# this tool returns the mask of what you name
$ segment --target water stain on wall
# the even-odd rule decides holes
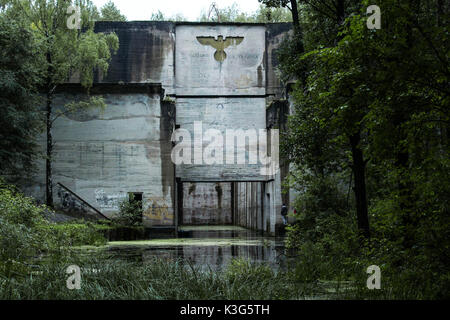
[[[156,81],[161,81],[162,77],[161,73],[163,68],[168,51],[173,49],[173,40],[171,36],[174,32],[174,24],[169,22],[129,22],[125,24],[101,22],[95,25],[95,32],[115,32],[119,39],[119,48],[117,54],[112,56],[110,67],[106,76],[96,73],[95,82],[145,82],[149,80]]]
[[[175,102],[169,101],[161,101],[160,135],[160,145],[162,184],[162,192],[165,198],[166,197],[169,189],[173,184],[174,180],[175,168],[173,163],[171,159],[171,154],[172,148],[171,135],[175,128]]]
[[[221,209],[222,207],[222,199],[223,191],[221,186],[220,183],[216,183],[215,187],[216,193],[217,191],[218,203],[218,208]]]
[[[194,183],[190,183],[189,189],[188,191],[189,195],[193,193],[194,191],[195,193],[196,188],[196,184]]]
[[[260,64],[257,69],[257,81],[258,85],[256,86],[260,87],[263,87],[263,78],[262,67]]]

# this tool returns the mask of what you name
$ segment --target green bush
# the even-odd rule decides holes
[[[317,241],[323,238],[327,234],[334,232],[336,228],[340,228],[348,223],[348,206],[346,200],[346,196],[339,187],[339,179],[331,177],[318,177],[307,174],[302,175],[300,184],[305,188],[296,198],[294,202],[294,206],[297,211],[296,220],[296,230],[292,229],[291,236],[301,237],[300,242],[313,241]],[[294,245],[294,242],[288,240],[288,245]]]
[[[80,245],[99,245],[107,243],[100,230],[103,226],[90,222],[66,223],[58,224],[49,222],[45,218],[45,214],[49,209],[42,205],[36,205],[33,199],[22,194],[12,185],[8,185],[0,181],[0,274],[11,276],[24,274],[30,271],[28,266],[34,263],[39,255],[45,254],[53,259],[59,259],[68,254],[66,247]]]
[[[51,235],[53,241],[61,246],[69,246],[92,245],[98,246],[106,243],[106,239],[101,232],[101,230],[105,226],[99,226],[91,222],[86,222],[82,223],[73,223],[51,224],[42,225],[41,228]]]
[[[364,299],[448,299],[450,295],[450,273],[448,267],[448,239],[446,235],[448,224],[444,216],[424,217],[416,224],[415,245],[409,249],[403,246],[402,228],[398,205],[393,201],[373,201],[370,208],[371,236],[370,240],[360,241],[351,211],[345,216],[335,215],[323,216],[310,226],[313,230],[308,230],[308,225],[302,225],[302,218],[287,228],[286,246],[295,254],[295,262],[290,270],[290,276],[298,282],[314,283],[316,287],[325,281],[337,298]],[[382,274],[381,290],[368,290],[366,286],[367,277],[366,270],[369,265],[376,265],[380,267]],[[351,284],[343,291],[343,284]]]
[[[119,212],[115,220],[118,223],[125,226],[138,226],[142,225],[142,216],[143,212],[142,207],[142,202],[135,200],[133,195],[130,195],[130,199],[122,201],[119,205]]]
[[[44,217],[45,207],[35,205],[32,199],[24,196],[20,193],[12,185],[7,185],[0,181],[0,273],[7,274],[18,271],[24,267],[24,262],[30,258],[49,248],[51,244],[46,236],[38,226],[48,224]]]

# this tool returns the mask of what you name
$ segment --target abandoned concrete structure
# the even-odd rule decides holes
[[[288,195],[282,195],[281,183],[286,171],[285,165],[276,175],[264,176],[259,174],[259,166],[221,165],[174,165],[171,159],[171,151],[174,144],[171,140],[172,133],[177,127],[192,130],[194,121],[202,121],[204,129],[213,128],[224,132],[227,128],[254,129],[279,128],[283,126],[288,108],[285,93],[276,72],[277,62],[275,52],[291,28],[291,24],[238,24],[150,22],[97,22],[96,32],[114,32],[119,36],[120,46],[118,53],[113,56],[107,75],[97,74],[91,94],[102,94],[108,107],[103,111],[97,110],[64,116],[55,121],[53,129],[54,144],[53,175],[55,204],[66,210],[94,211],[108,217],[117,212],[119,203],[131,192],[143,201],[145,226],[177,228],[179,224],[234,224],[275,234],[277,225],[281,224],[280,209],[282,202],[288,201]],[[63,106],[66,101],[80,98],[83,94],[75,76],[68,84],[60,88],[54,106]],[[42,170],[29,192],[38,198],[44,199],[45,185]]]

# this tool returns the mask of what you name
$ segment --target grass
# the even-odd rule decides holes
[[[343,299],[421,299],[422,295],[415,287],[391,277],[383,277],[381,290],[368,290],[365,285],[366,276],[350,280],[320,280],[311,275],[310,267],[303,263],[299,263],[291,268],[275,271],[266,264],[252,263],[242,259],[233,259],[224,269],[218,270],[207,269],[192,265],[189,261],[154,258],[144,263],[110,259],[100,253],[95,256],[78,254],[73,254],[58,262],[35,265],[24,272],[18,272],[8,277],[0,275],[0,299],[39,299],[54,300],[63,299],[67,300],[78,299],[86,300],[109,299],[144,299],[157,300],[161,299],[224,300],[254,300]],[[74,264],[81,267],[81,290],[67,290],[66,283],[69,276],[66,272],[66,267]]]
[[[75,262],[41,266],[39,272],[21,277],[9,278],[0,278],[0,299],[153,299],[237,299],[301,299],[315,292],[301,290],[302,287],[294,284],[281,272],[277,273],[271,270],[268,266],[252,264],[239,260],[234,261],[222,272],[202,271],[198,268],[180,260],[176,261],[165,261],[156,258],[146,265],[117,261],[93,260],[80,260]],[[66,288],[66,281],[68,277],[65,270],[69,264],[76,264],[86,271],[81,273],[81,290],[70,290]],[[86,270],[99,270],[96,272],[90,272]]]

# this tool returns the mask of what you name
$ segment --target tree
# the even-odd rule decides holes
[[[277,8],[273,8],[262,5],[260,5],[259,8],[254,15],[255,19],[255,22],[266,23],[292,22],[292,16],[289,10],[289,9],[281,7]]]
[[[112,1],[108,1],[103,7],[101,7],[100,11],[101,15],[99,19],[101,21],[127,21],[126,16],[122,15],[120,11],[115,5]]]
[[[34,161],[37,155],[37,144],[36,140],[42,127],[41,125],[39,111],[37,107],[38,97],[36,88],[39,84],[39,74],[35,59],[39,53],[32,31],[1,14],[0,19],[0,106],[2,113],[0,120],[0,171],[3,176],[9,176],[14,179],[19,176],[34,171]]]
[[[89,0],[28,0],[24,1],[12,0],[8,8],[13,14],[18,15],[32,26],[33,32],[38,41],[42,44],[40,54],[37,58],[41,67],[43,83],[41,89],[45,96],[45,103],[46,151],[46,205],[53,206],[52,157],[53,144],[52,129],[53,124],[64,112],[75,112],[80,109],[104,107],[104,103],[101,97],[91,97],[85,101],[74,101],[66,105],[66,110],[62,112],[53,109],[53,100],[56,88],[65,82],[76,72],[79,76],[81,85],[88,89],[92,86],[94,69],[99,69],[106,74],[108,67],[108,63],[111,57],[111,51],[118,50],[118,38],[114,33],[106,34],[94,33],[93,28],[94,24],[92,18],[95,8]],[[71,18],[67,13],[68,7],[74,5],[80,8],[82,32],[76,28],[72,29],[68,27]]]
[[[164,14],[159,10],[155,13],[154,11],[152,14],[149,20],[152,21],[166,21],[169,19],[167,18],[166,18]]]
[[[450,238],[450,156],[449,137],[450,113],[449,6],[442,1],[406,1],[384,0],[376,1],[306,0],[299,2],[299,11],[301,37],[290,37],[280,50],[279,59],[283,78],[297,80],[290,93],[294,111],[289,118],[287,131],[282,140],[282,150],[293,166],[290,182],[295,182],[301,193],[296,202],[297,210],[302,209],[298,222],[290,232],[290,243],[308,240],[325,249],[321,258],[334,261],[348,252],[355,263],[370,260],[385,264],[385,274],[389,273],[396,283],[404,283],[424,296],[448,297],[448,273]],[[375,3],[382,9],[380,30],[368,30],[366,8]],[[353,205],[343,211],[342,194],[344,188],[348,190],[347,203],[353,187]],[[356,213],[357,229],[353,232],[342,231],[347,217],[354,219]],[[368,237],[370,230],[370,242],[353,241],[359,233]],[[298,50],[300,42],[304,47],[304,52]]]
[[[202,22],[206,22],[211,21],[223,23],[224,22],[249,22],[248,20],[252,18],[245,13],[240,11],[236,2],[231,5],[223,8],[219,8],[216,4],[210,7],[207,13],[203,11],[198,19],[198,21]],[[254,21],[249,21],[252,22]]]
[[[337,5],[326,14],[320,13],[326,8],[305,6],[312,16],[321,15],[322,21],[315,19],[322,25],[336,25],[324,38],[304,36],[307,52],[286,68],[300,79],[305,66],[307,70],[304,82],[297,85],[295,89],[297,112],[292,117],[288,150],[291,158],[300,158],[304,162],[312,158],[316,163],[321,156],[320,152],[331,155],[327,149],[331,142],[350,153],[349,162],[353,171],[355,202],[359,226],[366,234],[368,230],[368,196],[366,190],[367,180],[373,179],[365,166],[370,163],[371,170],[384,173],[384,179],[375,183],[389,191],[382,197],[390,197],[398,205],[397,214],[402,217],[402,227],[405,246],[410,248],[417,235],[419,202],[425,201],[416,177],[427,177],[428,185],[433,190],[438,179],[429,172],[438,169],[444,178],[443,170],[447,165],[444,159],[448,152],[448,86],[449,81],[448,44],[445,24],[441,17],[445,15],[438,2],[435,8],[412,1],[400,4],[389,0],[382,2],[384,21],[391,21],[379,30],[368,30],[366,25],[365,6],[358,9],[351,18],[345,7],[345,23],[337,24],[342,19],[330,13],[340,14]],[[322,145],[319,152],[314,152],[317,144],[302,145],[304,150],[292,146],[296,140],[307,138],[314,141],[324,136],[330,138],[316,141]],[[306,124],[302,110],[308,110],[311,121]],[[447,201],[440,191],[433,191],[443,202]],[[378,197],[381,192],[373,192],[372,203]],[[317,121],[320,125],[320,131],[312,127]],[[306,34],[316,28],[302,28]],[[327,165],[333,162],[329,157],[325,157]],[[422,141],[417,136],[418,132],[423,133]],[[351,8],[357,8],[358,4],[354,3]],[[311,162],[305,162],[311,168]],[[322,4],[326,1],[315,1]],[[432,184],[430,179],[436,179]],[[306,20],[311,24],[313,20]]]
[[[287,22],[291,22],[291,14],[287,8],[274,8],[261,5],[259,7],[254,13],[241,12],[237,4],[233,2],[233,4],[227,7],[221,8],[217,8],[217,12],[213,11],[209,17],[207,12],[203,12],[197,20],[203,22],[210,21],[231,22],[254,23],[264,23]],[[219,17],[216,16],[218,12]]]
[[[318,52],[313,50],[299,58],[304,49],[304,44],[300,43],[285,54],[284,66],[291,74],[303,83],[302,94],[311,95],[309,100],[301,99],[304,102],[313,104],[312,112],[320,119],[321,125],[325,124],[326,129],[322,127],[320,131],[326,130],[329,135],[335,135],[337,140],[340,136],[341,128],[348,131],[343,133],[349,143],[352,159],[351,164],[354,180],[354,188],[358,226],[364,236],[369,237],[369,229],[368,208],[366,192],[365,163],[363,152],[361,146],[361,131],[360,122],[364,114],[364,99],[357,98],[347,86],[354,83],[337,84],[333,88],[333,80],[350,61],[346,61],[344,57],[340,60],[335,59],[338,52],[333,50],[329,56],[327,49]],[[306,12],[302,17],[308,17],[308,12],[312,15],[320,15],[322,19],[315,19],[322,25],[331,25],[331,33],[334,37],[333,41],[329,41],[328,37],[322,38],[321,45],[332,45],[340,39],[339,30],[347,14],[342,0],[335,1],[323,0],[321,1],[305,1],[304,8]],[[320,58],[313,61],[309,67],[304,64],[305,57],[310,57],[315,53],[320,53]],[[348,108],[350,100],[353,105],[357,101],[363,105],[353,106],[344,112],[339,113],[343,105],[335,105],[340,102]],[[266,5],[287,5],[287,1],[268,1]],[[300,38],[300,22],[298,22],[295,37]],[[291,60],[291,54],[296,61],[292,63],[286,63],[286,60]],[[321,106],[328,110],[317,110]],[[338,119],[333,123],[329,123],[331,119]],[[310,48],[318,45],[309,43]],[[345,60],[343,66],[337,63]],[[308,77],[306,69],[313,67],[309,71]],[[314,88],[315,92],[311,92],[309,88]],[[317,133],[309,132],[314,137]],[[333,89],[342,89],[334,92]]]
[[[152,21],[173,21],[177,22],[178,21],[186,21],[186,18],[181,14],[179,14],[179,13],[174,16],[170,17],[165,16],[159,9],[156,13],[154,11],[152,14],[149,20]]]
[[[142,225],[142,216],[143,212],[142,205],[142,201],[134,199],[134,195],[130,194],[129,199],[126,199],[119,204],[119,211],[116,217],[115,216],[116,221],[123,225],[128,226],[138,226]]]
[[[292,20],[294,27],[294,29],[298,29],[300,26],[299,14],[297,0],[257,0],[261,3],[270,8],[286,8],[291,12],[292,16]]]

